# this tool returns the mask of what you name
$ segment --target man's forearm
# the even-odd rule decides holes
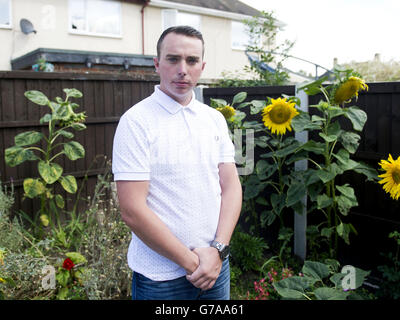
[[[153,250],[165,257],[181,266],[189,273],[193,272],[198,266],[198,257],[178,239],[158,217],[150,208],[144,209],[139,213],[125,212],[123,215],[123,220],[127,225],[135,234],[139,238],[148,246]]]
[[[238,176],[224,185],[222,189],[220,214],[218,226],[215,239],[219,242],[226,244],[229,244],[231,237],[236,225],[240,215],[242,204],[242,190],[240,182]]]
[[[175,236],[166,225],[147,205],[146,199],[147,191],[147,184],[141,183],[117,182],[118,195],[120,202],[121,215],[122,219],[132,231],[140,239],[149,247],[161,255],[183,267],[189,273],[193,272],[197,267],[199,263],[198,257]]]

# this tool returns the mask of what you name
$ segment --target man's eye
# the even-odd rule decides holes
[[[168,61],[172,63],[176,63],[178,60],[178,58],[174,57],[171,57],[167,58]]]
[[[189,58],[187,61],[187,63],[192,65],[197,63],[199,60],[195,58]]]

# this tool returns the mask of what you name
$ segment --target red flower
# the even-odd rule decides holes
[[[63,263],[62,267],[67,270],[71,270],[74,266],[74,265],[73,261],[69,258],[66,258]]]

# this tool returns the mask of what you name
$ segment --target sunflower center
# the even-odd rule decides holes
[[[283,104],[279,104],[275,106],[274,106],[270,112],[269,113],[270,118],[273,123],[277,124],[281,124],[286,122],[290,119],[291,113],[290,109],[285,105]]]
[[[393,179],[396,184],[400,184],[400,168],[395,168],[392,172],[392,177]]]

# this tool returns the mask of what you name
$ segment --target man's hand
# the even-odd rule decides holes
[[[203,248],[196,248],[192,251],[197,254],[199,258],[200,263],[197,269],[191,274],[186,276],[187,280],[191,282],[194,286],[203,290],[208,290],[212,288],[216,281],[220,273],[222,265],[222,262],[220,258],[219,253],[217,249],[212,247],[205,247]]]

